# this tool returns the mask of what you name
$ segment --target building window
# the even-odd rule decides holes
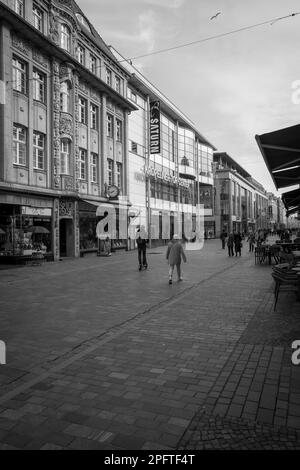
[[[13,130],[13,163],[17,165],[21,165],[25,167],[27,158],[26,159],[27,147],[27,129],[22,126],[15,124],[14,123]]]
[[[70,113],[70,87],[68,83],[69,82],[64,82],[61,84],[60,99],[60,111]]]
[[[117,169],[117,185],[120,190],[122,187],[122,164],[118,162],[116,165],[117,166],[116,171]]]
[[[116,76],[115,79],[115,87],[117,92],[120,93],[121,93],[121,80],[120,78]]]
[[[16,13],[23,17],[24,17],[24,0],[14,0],[14,9]]]
[[[83,66],[85,63],[85,50],[83,46],[79,45],[78,44],[77,50],[76,57],[79,63],[80,62]]]
[[[96,74],[96,57],[94,55],[90,54],[89,68],[92,73]]]
[[[108,114],[107,115],[107,137],[113,138],[113,116]]]
[[[45,162],[45,135],[39,132],[35,131],[33,133],[33,168],[36,169],[40,170],[44,170]]]
[[[33,99],[40,102],[45,103],[46,99],[46,93],[45,85],[46,81],[45,79],[45,75],[37,70],[33,69]]]
[[[137,145],[139,144],[135,143],[137,142],[131,141],[131,150],[132,152],[137,154]]]
[[[33,23],[35,28],[42,32],[43,32],[43,11],[34,4],[33,7]]]
[[[61,143],[60,162],[60,174],[67,175],[69,174],[70,170],[70,141],[67,139],[61,139]]]
[[[106,82],[110,87],[112,84],[112,73],[110,69],[108,68],[106,68]]]
[[[96,130],[98,127],[98,107],[92,104],[90,106],[90,126],[91,128]]]
[[[78,101],[79,111],[79,122],[83,124],[87,124],[87,111],[86,113],[87,105],[87,101],[83,98],[79,97],[79,103]]]
[[[109,159],[108,160],[108,184],[110,187],[113,183],[113,160]]]
[[[116,121],[116,140],[121,142],[122,140],[122,120],[121,122],[118,118]]]
[[[97,183],[98,181],[98,155],[95,153],[91,153],[90,173],[91,182],[93,183]]]
[[[86,151],[87,150],[81,149],[79,151],[79,179],[84,180],[86,180],[86,154],[87,156]]]
[[[71,34],[70,29],[66,24],[62,24],[61,27],[61,40],[60,44],[62,48],[69,52],[70,52],[71,38]]]
[[[14,57],[13,60],[13,89],[24,94],[28,93],[27,92],[27,64],[23,61],[19,59]]]

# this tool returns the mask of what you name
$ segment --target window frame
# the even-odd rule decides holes
[[[108,158],[107,161],[107,178],[108,184],[109,186],[113,185],[114,178],[113,177],[114,163],[112,159]]]
[[[97,107],[94,103],[90,103],[90,128],[94,130],[97,130],[98,128],[98,105]],[[94,108],[94,112],[93,110],[92,108]]]
[[[38,69],[34,67],[33,70],[33,100],[36,101],[40,102],[44,104],[46,103],[46,75]],[[41,78],[37,77],[35,77],[35,73],[36,74],[40,75]],[[37,91],[37,86],[39,89],[38,94]],[[41,92],[41,88],[42,86],[42,90]],[[39,95],[39,97],[36,96]]]
[[[33,2],[32,10],[33,20],[33,24],[35,28],[41,32],[44,32],[44,13],[42,9],[37,5],[34,3]],[[39,24],[39,26],[36,25]],[[40,17],[39,15],[40,13]]]
[[[71,88],[68,82],[66,81],[65,81],[61,83],[60,88],[60,112],[69,113],[70,115],[71,98],[70,94]]]
[[[94,54],[90,53],[89,58],[89,70],[94,74],[96,74],[97,66],[97,58]]]
[[[78,179],[80,179],[82,181],[87,181],[87,150],[82,148],[79,148],[78,166],[79,172]]]
[[[122,120],[121,120],[117,118],[116,121],[116,141],[121,142],[122,142],[123,136],[123,124]]]
[[[87,125],[87,100],[81,96],[79,96],[78,99],[78,122],[82,124]]]
[[[70,53],[71,51],[71,30],[69,26],[65,23],[62,23],[60,26],[60,47],[66,51]]]
[[[19,15],[24,18],[25,8],[24,0],[14,0],[14,11]]]
[[[112,86],[112,70],[108,67],[106,65],[106,84],[110,86]]]
[[[33,169],[36,170],[45,170],[45,148],[46,138],[45,134],[42,133],[34,130],[33,133]],[[42,136],[42,146],[38,144],[38,139],[41,138]],[[39,166],[39,158],[41,158],[42,156],[42,164],[43,165]],[[38,155],[40,151],[42,151],[42,155]],[[35,141],[35,137],[37,137],[37,141]]]
[[[113,115],[107,113],[106,122],[106,131],[107,137],[112,138],[113,138],[113,127],[114,129],[113,122]]]
[[[123,166],[121,162],[117,162],[116,165],[116,171],[117,185],[120,190],[122,190],[122,180]]]
[[[93,183],[97,184],[98,182],[98,175],[99,161],[99,157],[97,153],[93,152],[91,152],[90,155],[90,179],[91,183]]]
[[[60,175],[70,175],[70,159],[71,147],[71,143],[70,139],[64,138],[62,138],[60,142]],[[67,148],[68,152],[66,152],[63,148],[64,144],[67,144]],[[64,158],[64,165],[62,165],[62,162]],[[64,167],[65,171],[62,171],[62,167]]]
[[[85,55],[86,50],[84,46],[80,44],[77,45],[76,53],[76,57],[78,61],[81,65],[85,65]]]
[[[13,55],[12,66],[12,82],[13,90],[23,94],[27,95],[28,91],[27,87],[28,77],[28,63],[23,60],[18,58],[17,56]],[[18,64],[22,66],[21,67],[19,66],[18,65]],[[24,66],[24,69],[21,68]]]
[[[13,152],[13,164],[19,166],[26,167],[27,163],[27,129],[26,127],[16,123],[14,123],[13,126],[13,144],[12,148]],[[24,140],[20,140],[20,131],[24,131]],[[23,149],[23,156],[21,159],[20,154],[20,147],[24,148]],[[17,138],[15,138],[15,137],[15,132],[16,130]]]

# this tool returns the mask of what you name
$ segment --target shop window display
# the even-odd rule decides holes
[[[51,209],[36,209],[36,214],[34,214],[34,209],[20,206],[2,205],[0,209],[0,257],[16,257],[33,256],[38,253],[41,255],[47,255],[51,253]]]

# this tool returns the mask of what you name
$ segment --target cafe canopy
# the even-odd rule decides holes
[[[297,125],[264,134],[255,136],[258,145],[270,174],[277,189],[300,184],[300,125]]]
[[[290,215],[296,212],[300,211],[300,188],[287,192],[282,194],[282,199],[287,210],[287,215]]]

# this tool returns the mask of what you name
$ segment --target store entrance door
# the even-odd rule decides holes
[[[63,257],[72,257],[73,255],[73,223],[72,219],[60,219],[60,231],[59,229],[60,237],[60,256]]]

